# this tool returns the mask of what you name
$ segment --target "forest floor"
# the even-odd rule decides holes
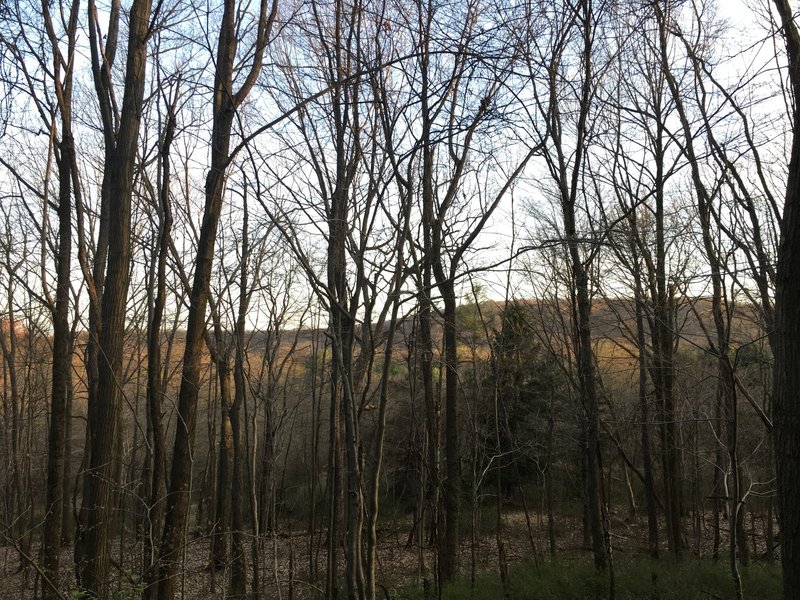
[[[325,533],[321,532],[312,537],[306,532],[285,530],[265,536],[260,553],[260,575],[264,597],[286,599],[323,598],[325,586]],[[399,520],[384,522],[379,534],[378,563],[378,597],[389,598],[414,596],[413,590],[432,573],[434,556],[432,548],[409,542],[409,522]],[[193,535],[189,540],[178,590],[181,597],[187,600],[224,598],[227,569],[210,569],[210,535]],[[503,544],[508,563],[512,566],[549,562],[549,544],[546,519],[537,514],[530,514],[530,528],[523,512],[503,515]],[[39,547],[34,543],[28,547],[0,546],[0,599],[33,599],[40,596],[41,580],[37,568]],[[494,520],[491,511],[476,519],[478,535],[466,537],[462,540],[460,562],[462,577],[474,585],[476,580],[487,573],[499,573],[498,550]],[[143,545],[131,536],[116,539],[113,552],[111,589],[115,600],[126,600],[141,597],[141,584],[137,574],[142,571]],[[615,559],[619,563],[646,557],[647,522],[644,517],[633,519],[611,519],[611,536]],[[555,525],[557,561],[590,561],[584,546],[582,523],[580,518],[557,516]],[[690,521],[686,523],[687,543],[693,554],[707,559],[711,554],[713,540],[711,514],[703,520],[699,539]],[[753,556],[758,560],[765,556],[764,523],[757,518],[746,523]],[[74,583],[72,547],[65,547],[62,556],[62,581]],[[727,544],[727,522],[722,520],[722,543]],[[64,588],[64,598],[70,598],[71,585]],[[710,592],[708,598],[727,596]],[[497,579],[494,589],[501,595]]]

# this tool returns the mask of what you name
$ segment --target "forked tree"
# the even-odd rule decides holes
[[[205,205],[199,238],[190,298],[183,364],[183,373],[178,399],[179,424],[176,431],[163,536],[161,542],[159,576],[157,582],[159,600],[172,600],[175,596],[177,576],[184,544],[184,531],[188,514],[192,473],[192,448],[196,423],[199,382],[212,268],[217,231],[224,198],[226,174],[230,159],[230,144],[237,111],[253,88],[261,71],[265,49],[270,39],[273,24],[278,12],[278,1],[261,0],[255,20],[255,40],[252,48],[248,48],[249,57],[241,71],[237,59],[240,41],[237,31],[239,7],[234,0],[225,0],[217,43],[210,150],[211,160],[205,183]],[[242,78],[238,89],[234,88],[234,77]]]
[[[112,110],[113,98],[109,59],[115,49],[110,45],[116,42],[116,29],[119,25],[119,5],[113,5],[106,48],[100,47],[97,11],[94,1],[90,0],[88,7],[90,18],[90,39],[97,96],[100,104],[106,148],[103,173],[101,219],[107,223],[108,253],[104,266],[95,264],[98,269],[106,269],[100,304],[98,351],[96,390],[90,390],[88,418],[89,438],[89,467],[84,477],[84,493],[81,506],[81,524],[76,549],[76,560],[79,585],[90,597],[107,598],[109,594],[110,570],[110,536],[115,493],[114,453],[119,437],[122,391],[123,347],[131,258],[131,204],[138,139],[142,110],[148,42],[151,32],[151,1],[135,0],[130,8],[126,67],[124,73],[124,94],[118,120]],[[98,57],[104,55],[103,68]]]

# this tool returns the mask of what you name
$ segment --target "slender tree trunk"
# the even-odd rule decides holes
[[[64,136],[60,145],[59,172],[59,242],[58,246],[56,304],[53,313],[53,347],[52,388],[50,410],[50,424],[48,442],[48,457],[46,511],[43,541],[44,547],[44,569],[53,585],[58,585],[62,527],[66,436],[68,387],[71,382],[71,334],[69,322],[69,302],[71,278],[71,242],[72,238],[71,215],[71,165],[73,148],[71,136]],[[56,598],[58,593],[56,588],[44,587],[45,598]]]
[[[327,490],[328,494],[328,527],[326,577],[326,598],[336,599],[338,595],[338,553],[339,517],[340,513],[339,500],[341,492],[340,459],[340,408],[337,389],[339,384],[337,375],[334,371],[331,375],[331,387],[329,417],[328,472]]]
[[[393,355],[393,349],[398,317],[400,298],[399,282],[396,278],[396,286],[393,292],[393,297],[389,300],[392,304],[392,312],[385,342],[385,349],[381,376],[377,426],[374,436],[370,461],[371,472],[368,485],[367,512],[368,516],[367,531],[366,586],[366,599],[375,600],[376,596],[377,568],[378,564],[377,549],[377,531],[379,508],[380,482],[383,460],[384,440],[385,436],[387,407],[389,400],[389,384]]]
[[[240,369],[236,366],[234,376],[235,392],[230,414],[233,441],[232,448],[233,459],[232,470],[231,501],[231,565],[230,584],[228,590],[231,598],[244,598],[246,593],[247,571],[247,566],[245,549],[243,481],[243,438],[241,428],[241,419],[240,415],[244,391],[244,379],[242,375],[237,375]]]
[[[158,557],[158,536],[163,524],[166,484],[166,451],[162,419],[162,387],[160,383],[162,368],[161,350],[163,317],[166,301],[166,266],[173,220],[169,196],[170,184],[170,150],[176,128],[175,101],[178,97],[177,89],[173,102],[169,108],[164,129],[164,135],[159,154],[160,186],[158,191],[159,213],[159,240],[155,278],[155,296],[149,317],[148,330],[147,374],[147,412],[152,451],[149,466],[149,507],[146,523],[147,531],[144,537],[147,586],[145,590],[146,600],[155,600]]]
[[[9,267],[7,309],[8,339],[4,334],[0,334],[0,343],[5,361],[4,378],[4,388],[7,386],[10,399],[11,411],[10,455],[12,462],[11,485],[12,489],[11,500],[13,519],[17,524],[12,528],[12,533],[17,536],[21,535],[23,521],[20,517],[24,514],[25,498],[26,490],[24,480],[25,459],[22,455],[23,427],[24,418],[17,366],[19,358],[16,328],[18,323],[15,313],[13,275]],[[6,249],[6,264],[11,266],[10,245]]]
[[[571,250],[573,271],[576,287],[578,349],[578,369],[587,421],[586,425],[587,433],[587,484],[589,519],[592,548],[595,566],[599,569],[606,569],[607,561],[602,523],[602,508],[600,459],[599,418],[594,367],[594,354],[591,346],[590,305],[587,275],[575,249]],[[574,238],[574,229],[567,235]]]
[[[682,498],[681,455],[675,406],[673,353],[675,336],[672,314],[672,291],[667,281],[667,249],[665,237],[665,203],[664,184],[665,152],[663,146],[664,129],[660,97],[654,108],[657,116],[656,133],[654,139],[654,157],[656,161],[655,186],[655,223],[656,229],[655,252],[655,281],[652,335],[653,368],[655,395],[661,410],[662,454],[662,465],[666,506],[667,536],[670,549],[674,556],[680,557],[682,550]]]
[[[72,413],[74,394],[73,378],[70,363],[70,371],[67,386],[67,396],[65,430],[64,468],[62,502],[62,521],[61,542],[62,546],[69,546],[73,545],[75,524],[73,516],[72,505],[73,495],[75,488],[72,459],[73,439]],[[71,346],[69,354],[72,358],[74,352],[75,335],[73,331]]]
[[[572,339],[575,355],[578,391],[584,414],[583,434],[584,442],[586,503],[585,508],[585,525],[589,534],[595,566],[605,570],[607,563],[603,530],[600,459],[599,417],[595,365],[590,317],[591,309],[588,264],[581,255],[582,247],[576,223],[582,173],[586,165],[587,145],[591,137],[589,118],[598,84],[594,58],[595,28],[595,16],[591,0],[581,0],[575,7],[575,19],[568,27],[576,27],[575,35],[580,37],[580,70],[577,84],[577,117],[574,126],[574,140],[570,142],[570,151],[566,150],[567,143],[562,136],[565,129],[558,96],[558,74],[563,48],[554,48],[549,73],[550,96],[546,117],[548,121],[547,138],[551,172],[558,189],[566,252],[574,289],[572,293]]]
[[[219,356],[216,361],[220,393],[220,405],[221,409],[217,474],[211,554],[212,568],[222,570],[226,568],[228,561],[228,537],[230,530],[230,508],[232,500],[233,453],[234,437],[231,415],[232,405],[231,378],[231,372],[227,356]],[[223,352],[220,348],[223,339],[217,337],[217,352]]]
[[[65,471],[71,377],[72,332],[69,323],[71,283],[72,233],[72,178],[75,153],[72,131],[72,61],[75,50],[77,22],[80,3],[76,0],[71,5],[68,29],[68,63],[64,63],[47,4],[42,4],[45,25],[53,50],[53,72],[59,109],[61,114],[61,140],[58,144],[57,160],[59,183],[58,206],[58,253],[56,257],[56,271],[57,275],[55,304],[52,308],[53,326],[53,345],[46,497],[46,509],[43,540],[43,563],[50,585],[43,587],[44,598],[56,598],[59,594],[60,575],[59,571],[64,509]],[[60,78],[62,67],[66,69],[63,83]]]
[[[433,369],[433,347],[431,327],[431,309],[430,292],[432,284],[431,266],[425,265],[423,277],[423,288],[420,299],[419,328],[420,373],[423,386],[423,399],[425,411],[425,427],[424,450],[427,487],[425,491],[425,520],[422,525],[428,529],[427,539],[434,544],[439,544],[439,506],[440,484],[439,468],[440,434],[440,409],[438,397],[434,390]],[[440,583],[438,575],[436,583]]]
[[[331,401],[339,406],[338,414],[331,413],[331,417],[341,419],[342,427],[345,479],[344,515],[345,529],[345,582],[348,599],[362,598],[364,594],[364,578],[362,556],[362,540],[364,501],[362,489],[362,465],[363,459],[357,411],[353,357],[355,330],[355,308],[357,304],[358,284],[352,285],[355,297],[350,299],[351,284],[348,273],[348,243],[350,212],[350,194],[359,150],[350,147],[352,143],[358,145],[360,124],[357,86],[340,80],[340,74],[353,69],[350,45],[355,31],[356,17],[345,12],[347,8],[344,2],[337,0],[334,7],[333,44],[328,57],[332,86],[330,98],[334,131],[335,170],[326,218],[328,231],[326,287],[326,302],[328,306],[331,340],[333,381]],[[332,433],[340,425],[331,422]],[[355,23],[349,23],[348,18],[355,18]]]
[[[443,299],[445,392],[444,405],[445,476],[442,494],[443,502],[443,532],[441,542],[442,551],[440,557],[443,581],[452,581],[458,570],[458,559],[460,535],[460,463],[458,437],[458,369],[456,335],[456,300],[453,282],[449,281],[437,281]]]
[[[639,279],[639,271],[637,267],[635,274],[635,293],[637,342],[639,354],[638,360],[639,376],[639,415],[641,420],[640,427],[640,439],[642,451],[645,489],[645,497],[648,520],[648,547],[650,555],[655,558],[659,556],[658,523],[655,498],[655,486],[654,481],[650,437],[650,429],[647,390],[647,365],[643,311],[641,296],[641,283]]]
[[[64,58],[59,49],[59,40],[54,29],[48,4],[42,3],[43,19],[53,54],[53,76],[61,123],[61,139],[58,143],[57,163],[59,183],[58,204],[58,246],[56,260],[56,290],[55,305],[51,306],[53,322],[53,342],[50,415],[48,438],[48,450],[45,518],[43,540],[43,567],[48,579],[48,585],[43,586],[43,598],[57,598],[61,581],[59,571],[62,534],[64,527],[65,489],[65,471],[69,413],[71,396],[71,369],[72,333],[69,321],[69,308],[71,288],[72,228],[72,180],[75,152],[72,131],[72,78],[78,16],[80,3],[76,0],[71,5],[67,30],[68,57]],[[65,68],[63,82],[60,76]]]
[[[547,514],[547,525],[549,549],[551,558],[555,557],[557,549],[556,544],[553,487],[553,463],[552,459],[553,449],[553,439],[555,420],[554,410],[555,404],[555,400],[551,395],[548,416],[548,423],[546,449],[546,461],[543,473],[545,479],[544,483],[545,489],[545,502]]]
[[[249,238],[249,215],[246,194],[243,199],[242,242],[242,256],[239,271],[239,297],[234,335],[235,350],[234,361],[234,396],[229,415],[230,419],[233,442],[232,446],[231,525],[232,534],[231,539],[232,565],[230,578],[229,593],[233,598],[244,598],[246,593],[247,571],[244,531],[244,499],[245,451],[240,414],[245,403],[246,386],[245,375],[245,327],[250,295],[248,287],[248,270],[250,249]]]
[[[715,450],[715,459],[713,473],[713,492],[714,496],[713,501],[714,512],[713,531],[713,543],[712,556],[715,562],[719,559],[721,544],[721,516],[723,501],[727,502],[727,498],[722,497],[723,491],[722,470],[724,469],[723,460],[723,449],[721,444],[717,442]],[[718,386],[715,396],[714,417],[714,428],[720,428],[720,432],[723,421],[724,408],[721,393],[722,387]],[[718,433],[717,437],[722,440],[722,434]]]

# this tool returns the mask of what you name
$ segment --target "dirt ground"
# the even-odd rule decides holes
[[[323,597],[325,585],[325,532],[315,533],[313,550],[309,552],[310,534],[299,531],[280,531],[263,538],[259,571],[265,598],[301,599]],[[393,598],[397,589],[419,583],[434,571],[434,554],[429,546],[409,542],[409,525],[396,522],[379,530],[378,571],[379,596]],[[225,597],[226,569],[210,569],[210,537],[206,535],[191,535],[185,551],[184,567],[178,587],[179,597],[188,600],[207,600]],[[29,547],[0,546],[0,600],[13,599],[25,600],[40,597],[42,581],[38,568],[39,545],[33,544]],[[530,527],[522,511],[504,515],[503,526],[504,549],[509,562],[542,558],[549,554],[546,520],[532,513]],[[144,561],[143,545],[131,535],[115,542],[112,563],[112,589],[116,600],[139,598],[141,590],[138,574]],[[497,570],[498,561],[497,541],[494,524],[477,522],[480,535],[464,537],[461,547],[460,566],[463,573]],[[613,550],[617,555],[646,553],[647,522],[644,517],[623,519],[613,516],[609,520]],[[584,551],[581,519],[560,516],[555,523],[557,556],[574,556]],[[703,520],[699,538],[690,518],[685,525],[687,549],[702,556],[711,556],[713,542],[712,516],[708,513]],[[752,553],[758,558],[765,554],[764,519],[748,516],[747,526]],[[62,556],[62,581],[71,583],[64,590],[65,600],[74,586],[72,549],[65,546]],[[722,544],[727,545],[727,521],[722,520]]]

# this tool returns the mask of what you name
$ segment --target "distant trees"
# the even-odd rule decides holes
[[[606,535],[604,529],[598,385],[590,319],[592,303],[590,274],[597,250],[585,220],[592,215],[583,215],[592,192],[586,185],[585,173],[597,118],[597,97],[607,66],[605,53],[613,54],[617,49],[600,47],[601,33],[608,26],[603,6],[581,1],[569,6],[561,6],[557,3],[543,5],[525,15],[530,24],[529,52],[525,54],[524,65],[534,101],[530,109],[533,121],[530,125],[536,137],[533,144],[541,144],[544,163],[562,222],[555,233],[564,246],[572,291],[569,295],[571,339],[577,390],[585,421],[583,446],[585,451],[587,516],[595,565],[603,570],[607,563]],[[538,18],[549,20],[550,26],[542,42],[536,41],[533,26]]]
[[[713,54],[713,33],[698,16],[705,7],[697,2],[688,8],[670,3],[645,11],[618,12],[614,28],[604,20],[606,7],[593,3],[594,18],[584,19],[587,7],[577,2],[572,11],[551,11],[564,19],[564,32],[589,27],[604,35],[553,37],[558,56],[570,57],[591,42],[597,55],[555,62],[559,70],[542,71],[568,82],[564,98],[551,95],[556,86],[542,78],[541,88],[552,93],[533,97],[542,119],[532,121],[557,149],[568,131],[579,136],[553,153],[548,168],[553,175],[555,203],[562,213],[564,232],[553,215],[537,227],[537,242],[548,251],[560,243],[565,253],[551,268],[563,269],[562,259],[572,266],[573,306],[569,322],[580,332],[581,306],[592,308],[593,285],[610,300],[618,296],[620,287],[631,286],[634,299],[629,318],[639,324],[630,330],[629,343],[621,347],[639,359],[639,394],[644,480],[647,493],[651,552],[658,552],[656,505],[662,505],[667,522],[667,539],[671,551],[678,555],[686,544],[683,524],[687,500],[684,488],[682,401],[677,390],[675,356],[683,342],[679,314],[697,286],[686,269],[708,269],[712,312],[706,339],[710,353],[719,358],[717,429],[718,454],[715,489],[709,495],[726,499],[735,518],[741,518],[743,493],[738,464],[734,325],[736,296],[744,296],[763,317],[764,331],[768,333],[771,310],[770,241],[770,189],[758,142],[766,124],[754,117],[733,134],[724,126],[742,118],[742,79],[726,86]],[[660,491],[654,488],[654,468],[649,458],[650,394],[654,395],[662,480]],[[585,163],[572,172],[579,202],[573,205],[561,182],[570,181],[560,164]],[[731,528],[731,553],[746,563],[748,547],[743,537],[735,541],[742,523]],[[586,269],[590,284],[581,302],[581,277],[569,246],[573,237],[582,251],[578,266]],[[687,182],[698,198],[694,207],[676,201]],[[631,274],[628,280],[606,262],[611,255]],[[605,385],[599,385],[598,407],[611,402]],[[576,345],[573,359],[579,375],[581,348]],[[743,172],[751,166],[755,169],[749,185]],[[690,259],[689,248],[701,251]],[[581,127],[585,127],[585,143],[581,143]],[[763,74],[755,70],[749,74],[756,79]],[[581,218],[578,232],[573,214]],[[617,197],[617,208],[607,199]],[[560,119],[547,121],[548,113]]]

